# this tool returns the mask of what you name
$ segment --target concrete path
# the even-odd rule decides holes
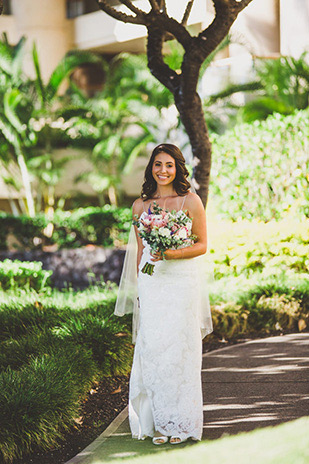
[[[298,333],[252,341],[206,353],[203,357],[203,368],[202,373],[204,404],[204,424],[203,439],[208,440],[217,439],[221,437],[289,421],[309,414],[309,333]],[[128,458],[158,452],[169,449],[176,449],[175,445],[154,446],[149,438],[143,441],[131,438],[126,408],[105,431],[102,435],[84,450],[65,464],[99,464],[121,458]],[[193,442],[189,441],[176,447],[192,446]]]

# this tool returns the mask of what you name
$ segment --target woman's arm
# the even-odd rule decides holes
[[[143,251],[144,245],[143,245],[141,237],[138,235],[138,231],[137,226],[134,225],[134,228],[136,236],[138,248],[137,253],[137,273],[138,275],[138,270],[141,258]],[[142,202],[142,198],[137,198],[139,199],[135,200],[132,206],[132,220],[134,216],[136,214],[137,214],[139,218],[143,210]]]
[[[200,198],[197,194],[190,192],[186,200],[186,209],[188,209],[191,217],[193,218],[192,225],[192,234],[195,234],[197,237],[197,241],[191,246],[175,250],[169,249],[164,252],[164,255],[167,260],[174,259],[187,259],[195,257],[206,253],[207,249],[207,237],[206,218],[205,209],[202,202]],[[153,254],[154,258],[159,257],[159,254]],[[152,261],[156,261],[159,259],[155,259]]]

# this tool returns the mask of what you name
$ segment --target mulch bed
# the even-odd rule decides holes
[[[58,444],[57,448],[44,452],[40,450],[33,450],[32,454],[22,459],[14,462],[14,464],[63,464],[81,451],[103,432],[106,428],[115,418],[128,404],[129,380],[129,375],[125,376],[118,376],[105,379],[95,385],[88,394],[81,408],[80,415],[76,420],[75,426],[70,432],[65,435],[63,440]],[[209,341],[205,342],[203,349],[204,353],[227,346],[248,341],[248,338],[240,338],[228,341],[222,341],[209,336]],[[256,338],[262,338],[260,337],[252,337],[249,339]]]

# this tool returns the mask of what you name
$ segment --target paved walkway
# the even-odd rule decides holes
[[[203,356],[203,369],[202,373],[204,401],[204,426],[203,439],[208,440],[217,439],[221,437],[293,420],[300,417],[309,415],[309,333],[298,333],[247,342],[210,352]],[[83,451],[66,464],[98,464],[124,457],[133,457],[186,446],[190,446],[194,443],[190,441],[180,445],[171,445],[153,446],[150,438],[143,441],[131,438],[126,408],[105,431],[102,435]]]

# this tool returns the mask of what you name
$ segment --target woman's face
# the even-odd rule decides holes
[[[162,152],[155,156],[154,162],[152,166],[152,174],[156,182],[160,185],[167,185],[171,183],[175,179],[176,175],[176,166],[174,158],[170,155],[166,153]]]

